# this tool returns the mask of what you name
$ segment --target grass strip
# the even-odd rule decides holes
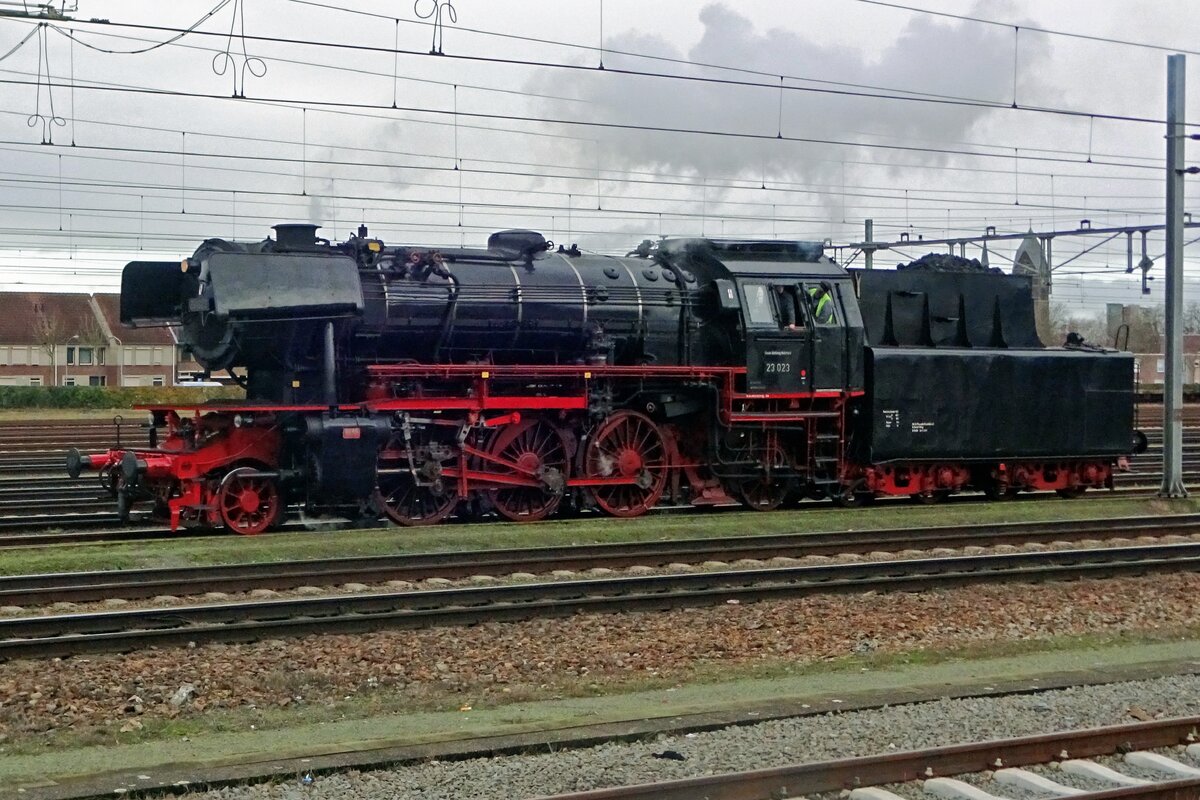
[[[684,538],[828,531],[860,531],[887,528],[966,525],[1179,514],[1200,511],[1200,500],[1114,499],[1095,494],[1086,500],[1028,499],[1004,503],[952,503],[936,507],[891,504],[867,509],[841,509],[820,506],[767,513],[731,510],[663,512],[635,519],[616,519],[598,516],[534,523],[447,524],[423,528],[297,531],[255,537],[223,536],[194,537],[182,532],[178,538],[123,543],[115,542],[10,549],[0,554],[0,575],[177,566],[193,566],[425,552],[448,552],[477,549],[649,541]]]

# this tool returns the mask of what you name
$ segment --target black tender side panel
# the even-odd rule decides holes
[[[954,460],[1124,455],[1131,451],[1133,423],[1133,357],[1124,353],[1095,353],[1066,350],[986,351],[875,347],[867,351],[867,453],[862,456],[871,462],[941,459]]]

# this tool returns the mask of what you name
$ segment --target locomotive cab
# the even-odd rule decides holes
[[[863,324],[853,285],[846,271],[826,256],[820,242],[709,240],[668,240],[659,245],[658,258],[686,267],[713,288],[734,348],[736,360],[746,364],[745,392],[764,394],[804,394],[809,392],[859,390],[863,388]]]
[[[795,393],[862,388],[862,324],[853,290],[843,271],[831,265],[805,265],[823,267],[810,275],[774,274],[764,269],[737,275],[742,312],[747,371],[746,390],[750,392]]]

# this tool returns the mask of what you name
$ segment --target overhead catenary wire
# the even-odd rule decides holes
[[[988,102],[977,99],[947,94],[809,77],[751,68],[743,66],[716,63],[627,50],[606,45],[601,47],[581,42],[568,41],[558,38],[551,40],[506,32],[491,31],[467,26],[456,26],[457,31],[483,36],[594,52],[605,52],[638,59],[741,74],[753,75],[773,80],[783,79],[801,82],[903,94],[947,101]],[[311,0],[287,0],[291,3],[380,19],[394,20],[392,16],[336,4]],[[420,20],[403,20],[399,23],[417,25],[430,25]],[[1016,105],[1017,110],[1050,110]],[[998,108],[1014,108],[1009,103],[997,103]],[[1153,45],[1141,45],[1158,49],[1179,50]],[[1035,26],[1026,29],[1048,32]],[[1136,44],[1117,40],[1109,40],[1121,44]],[[1102,40],[1104,37],[1082,37]],[[996,23],[1011,28],[1012,24]],[[610,71],[612,67],[605,67],[603,71]],[[1088,112],[1079,112],[1084,117]]]
[[[331,162],[321,161],[344,167],[352,165],[374,170],[386,165],[387,169],[437,173],[459,174],[467,173],[492,176],[512,176],[585,180],[584,176],[564,175],[549,173],[516,173],[506,170],[476,168],[462,165],[414,165]],[[249,154],[222,154],[193,152],[186,153],[193,158],[240,161],[269,161],[307,166],[313,159],[279,156],[257,156]],[[1157,209],[1106,208],[1094,206],[1088,207],[1028,202],[1021,207],[1033,209],[1050,209],[1113,213],[1156,213]],[[172,187],[177,191],[205,192],[210,193],[277,194],[306,196],[306,189],[296,193],[275,190],[237,189],[227,187],[206,187],[188,186],[182,182]],[[902,201],[906,198],[901,189],[891,195],[843,190],[839,192],[831,188],[825,191],[796,190],[807,194]],[[133,153],[185,156],[184,150],[138,148],[133,150],[112,146],[78,145],[73,149],[93,149],[105,152]],[[909,200],[916,199],[928,203],[943,203],[950,202],[969,205],[995,206],[1000,204],[990,200],[977,200],[970,197],[950,197],[935,194],[912,199],[909,191]],[[484,191],[510,192],[569,196],[574,193],[565,191],[471,187]],[[161,184],[157,187],[145,184],[122,184],[112,180],[91,185],[115,186],[124,185],[128,188],[146,189],[155,188],[167,189],[167,185]],[[303,177],[289,173],[249,170],[256,172],[294,178]],[[368,179],[356,179],[342,177],[342,181],[378,183],[383,181]],[[336,195],[340,199],[358,201],[364,197],[355,195]],[[630,183],[625,179],[591,178],[605,182]],[[659,202],[673,200],[665,197],[644,198]],[[754,203],[760,206],[779,205],[775,203]],[[0,140],[0,145],[10,145],[14,143]],[[689,188],[701,188],[689,183],[683,185]],[[243,172],[247,170],[229,168],[235,172]],[[82,181],[75,181],[72,185],[84,185]],[[35,182],[54,183],[45,179]],[[671,185],[665,181],[656,185]],[[440,188],[452,188],[448,183]],[[926,193],[937,190],[920,190]],[[645,182],[654,185],[654,180]],[[973,192],[962,192],[969,195]]]
[[[948,12],[903,4],[886,0],[853,0],[859,3],[880,7],[884,7],[921,14],[1007,28],[1018,28],[1028,31],[1049,35],[1123,46],[1149,49],[1166,52],[1200,55],[1198,50],[1148,42],[1141,42],[1073,31],[1047,28],[1032,24],[1008,22],[973,15]]]
[[[207,166],[197,167],[193,167],[193,156],[196,154],[189,148],[187,155],[188,159],[189,180],[191,179],[193,170],[210,169],[216,168],[211,165]],[[1119,179],[1132,180],[1156,180],[1156,178],[1149,176],[1120,176]],[[1086,179],[1090,180],[1097,179],[1112,179],[1111,176],[1089,175],[1078,175],[1079,179]],[[725,205],[743,205],[747,207],[751,207],[755,204],[751,201],[727,201]],[[538,177],[534,174],[528,174],[524,175],[517,171],[507,171],[507,174],[513,175],[519,177],[527,177],[531,179],[535,179]],[[582,176],[577,176],[555,175],[554,178],[564,180],[577,180],[582,179]],[[502,189],[492,187],[472,187],[480,192],[497,191],[502,191]],[[663,198],[661,199],[671,202],[677,202],[681,204],[686,204],[688,201],[684,198]],[[914,203],[920,200],[915,193],[925,191],[926,191],[933,195],[938,190],[928,190],[914,189]],[[959,167],[960,170],[973,171],[979,173],[983,173],[989,171],[978,167],[972,168],[968,168]],[[895,200],[894,196],[888,195],[882,195],[872,198],[888,201]],[[965,192],[957,192],[953,190],[947,190],[942,192],[942,197],[964,193]],[[319,108],[321,109],[315,109],[325,113],[339,113],[338,109],[333,109]],[[939,168],[944,165],[933,166],[927,165],[911,165],[915,168]],[[193,186],[189,185],[188,187],[189,197],[189,207],[191,204]],[[997,207],[997,204],[991,203],[978,203],[978,205],[989,207]],[[1128,211],[1131,213],[1152,213],[1126,209],[1120,209],[1119,212]],[[407,165],[403,168],[415,170],[422,168],[416,165]],[[583,210],[579,208],[575,208],[575,214],[582,218],[583,214]],[[931,198],[926,202],[942,202],[942,198]],[[352,178],[347,178],[339,176],[337,179],[339,182],[345,180],[359,180]],[[332,197],[336,199],[341,197],[341,194],[333,193],[326,196]],[[1094,211],[1103,211],[1103,208],[1093,207],[1087,210]],[[252,190],[238,189],[240,190],[234,190],[244,194]],[[819,192],[806,192],[806,194],[817,195],[822,193]],[[1006,170],[993,170],[992,172],[1000,173],[1008,171]],[[986,190],[975,193],[978,194],[987,195]],[[712,215],[714,219],[721,215],[715,212]],[[733,187],[740,189],[748,189],[751,187],[745,186],[743,187]],[[862,195],[863,199],[871,198],[871,195]],[[1033,214],[1036,210],[1031,205],[1030,213]],[[465,157],[462,161],[469,162],[473,160]],[[525,122],[524,118],[517,118],[516,121]],[[486,230],[486,226],[479,226],[479,230]],[[1070,196],[1065,193],[1060,192],[1060,197],[1065,196]],[[427,157],[423,154],[413,154],[419,157]],[[1093,200],[1103,196],[1092,195]],[[1056,204],[1051,203],[1050,208],[1057,208]],[[1023,191],[1022,196],[1030,195],[1030,193]],[[1069,207],[1061,208],[1058,210],[1070,210],[1070,206]],[[698,187],[699,183],[692,183],[692,187]],[[1023,169],[1022,174],[1023,179],[1027,176]],[[649,200],[658,200],[658,198],[643,198]],[[1012,155],[1006,155],[1005,158],[1010,160]],[[767,182],[764,178],[763,187],[766,187]],[[784,206],[789,205],[786,203],[779,203],[779,205]],[[705,184],[712,185],[706,178]],[[835,193],[827,192],[826,195],[832,195]],[[432,158],[437,157],[432,155],[426,156]],[[1086,162],[1072,162],[1075,163],[1083,164]],[[433,122],[433,124],[445,124],[443,123]],[[1133,156],[1127,156],[1127,158],[1137,158]],[[583,168],[573,167],[572,169],[581,169]],[[434,204],[443,201],[433,201]],[[560,214],[565,209],[559,209]],[[202,211],[197,216],[203,216]],[[853,143],[854,147],[858,145],[858,143]],[[599,170],[597,170],[596,175],[599,176]],[[1125,199],[1134,199],[1126,196]],[[957,202],[952,198],[948,198],[952,201]],[[267,101],[270,103],[274,103],[276,101]],[[373,117],[380,118],[375,115],[370,115]],[[536,168],[538,165],[531,163]],[[214,155],[214,159],[220,157]],[[788,220],[784,219],[780,220],[785,222]],[[511,191],[522,191],[520,190],[508,190]],[[521,92],[514,92],[517,94],[521,94]],[[567,169],[569,168],[564,166],[563,169]],[[245,137],[249,139],[254,137]],[[234,169],[226,167],[225,169]],[[798,192],[805,190],[796,190]],[[620,209],[616,209],[615,211],[620,211]],[[316,65],[320,67],[324,65]],[[993,146],[997,147],[1000,145],[995,145]],[[496,164],[500,162],[492,162]],[[560,192],[558,195],[564,194]],[[843,192],[843,196],[845,196],[845,192]],[[638,198],[630,198],[634,200]],[[764,203],[759,205],[767,205]],[[1102,202],[1100,206],[1104,206]],[[851,189],[856,188],[852,186]],[[798,206],[800,204],[793,204]],[[819,204],[813,204],[814,206]],[[494,172],[499,173],[499,171]],[[681,181],[681,186],[683,185]]]
[[[588,65],[484,55],[476,53],[435,53],[404,49],[398,51],[391,48],[356,43],[245,34],[242,41],[291,45],[393,55],[397,54],[412,57],[445,59],[497,65],[546,68],[577,72],[593,72],[605,75],[620,75],[761,89],[775,89],[777,83],[665,72],[607,66],[602,70]],[[812,86],[784,85],[787,91],[863,98],[1027,112],[1135,123],[1164,124],[1165,119],[1119,114],[1101,111],[1026,105],[1014,105],[1007,102],[972,98],[953,98],[871,90],[858,90]],[[172,33],[184,33],[183,29],[139,23],[85,20],[74,20],[69,24],[109,26]],[[198,36],[227,36],[223,33],[195,30],[187,34]]]
[[[459,110],[457,114],[480,119],[514,121],[544,124],[553,124],[619,131],[663,133],[757,141],[773,141],[932,154],[1049,163],[1090,164],[1131,169],[1159,170],[1155,165],[1065,158],[1061,156],[995,153],[951,148],[862,142],[819,137],[807,137],[758,132],[665,126],[586,119],[508,114],[493,112]],[[80,83],[76,87],[81,91],[105,92],[238,102],[242,99],[213,93],[165,89],[100,86]],[[320,107],[389,110],[390,105],[361,101],[323,99],[319,100],[281,97],[257,97],[260,102],[297,108]],[[400,105],[396,110],[447,117],[455,114],[452,110]],[[0,79],[0,85],[37,86],[37,81]],[[56,87],[61,85],[49,80],[46,85]]]
[[[1010,174],[1010,170],[970,166],[913,162],[902,163],[875,160],[867,161],[843,158],[838,159],[836,163],[871,167],[954,171],[958,172]],[[500,130],[504,132],[537,137],[564,138],[594,143],[595,139],[561,135],[541,130],[527,130],[479,125],[475,126],[460,121],[456,127],[491,131]],[[1161,181],[1158,176],[1123,176],[1110,173],[1092,174],[1085,172],[1064,172],[1060,170],[1049,177],[1110,181],[1121,180]],[[282,144],[299,144],[298,140],[266,139],[262,137],[214,133],[190,129],[189,133],[198,136],[260,142],[270,141]],[[109,125],[125,129],[137,129],[177,134],[179,129],[124,122],[114,123],[78,118],[77,121],[100,125]],[[308,108],[309,111],[356,118],[367,117],[384,121],[398,121],[394,115],[365,114],[361,111]],[[413,154],[391,149],[357,147],[340,143],[336,145],[321,145],[333,148],[352,151]],[[610,170],[605,171],[634,175],[638,174],[672,178],[693,176],[658,171]],[[1026,147],[1025,151],[1063,154],[1076,153],[1080,151]],[[1126,154],[1105,154],[1115,158],[1133,158],[1161,162],[1162,158],[1154,159]],[[722,179],[709,182],[715,186],[733,186],[737,178]],[[451,127],[454,123],[432,120],[418,120],[422,124]],[[777,178],[769,180],[773,187],[787,186],[790,182]],[[521,163],[540,166],[545,162],[523,162],[491,160],[497,163]],[[1045,177],[1046,173],[1027,171],[1025,175],[1031,177]],[[1085,168],[1091,165],[1085,160],[1069,161]],[[419,122],[413,118],[399,117],[398,122]],[[835,163],[832,159],[818,159],[816,163]],[[0,73],[27,74],[16,71],[0,70]],[[24,115],[17,112],[0,111],[0,114]],[[742,178],[740,184],[748,186],[752,181]],[[765,177],[760,182],[765,185],[769,181]],[[279,108],[274,104],[262,103],[270,107]],[[561,165],[565,168],[584,168]],[[251,104],[257,101],[245,100]]]
[[[330,64],[272,54],[271,60],[279,63],[320,68],[340,72],[434,85],[451,86],[452,82],[423,76],[401,75],[394,71],[386,72],[344,65]],[[182,43],[178,39],[167,42],[159,42],[152,47],[139,50],[121,51],[111,51],[87,45],[68,29],[56,28],[56,32],[89,49],[105,53],[128,54],[147,52],[168,43],[177,48],[215,54],[224,53],[224,48]],[[562,102],[585,102],[577,98],[528,90],[508,89],[465,83],[459,86],[479,91],[555,100]],[[94,35],[129,41],[157,42],[148,38],[110,32],[89,32]]]

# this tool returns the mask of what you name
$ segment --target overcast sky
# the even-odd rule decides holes
[[[219,1],[79,0],[71,21],[38,30],[29,20],[0,19],[0,55],[30,37],[0,64],[1,288],[116,288],[121,265],[134,258],[179,258],[206,237],[262,239],[276,221],[316,221],[330,238],[344,238],[362,221],[387,241],[477,245],[498,227],[529,227],[586,249],[623,253],[643,238],[671,235],[828,239],[841,246],[862,239],[863,219],[874,218],[877,238],[922,237],[1075,228],[1084,217],[1097,226],[1162,222],[1164,129],[1160,124],[1092,119],[1090,114],[1163,118],[1167,51],[1041,34],[1029,26],[1199,50],[1200,16],[1186,0],[1134,3],[1105,0],[983,2],[911,0],[910,6],[1007,22],[1022,29],[963,21],[849,0],[719,3],[675,1],[454,2],[457,24],[446,22],[442,56],[430,56],[431,31],[415,14],[433,9],[434,0],[332,0],[229,0],[193,34],[143,54],[110,54],[88,48],[129,51],[169,39],[172,32],[117,24],[187,28]],[[1138,299],[1136,276],[1124,277],[1126,241],[1090,238],[1056,239],[1054,253],[1070,298]],[[1190,56],[1189,120],[1200,121],[1200,56]],[[916,244],[878,260],[891,265],[927,251]],[[1082,112],[1083,117],[998,107],[1019,106]],[[236,32],[291,41],[226,38],[236,18]],[[1011,244],[990,251],[994,266],[1013,254]],[[1161,235],[1150,236],[1150,256],[1162,253]],[[1188,267],[1200,279],[1199,244]],[[957,102],[914,102],[916,96]]]

